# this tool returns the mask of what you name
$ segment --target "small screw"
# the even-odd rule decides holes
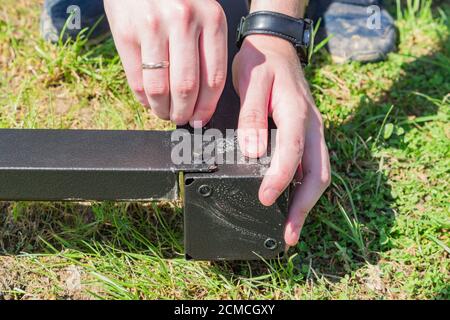
[[[275,250],[277,248],[278,244],[276,240],[272,238],[269,238],[265,240],[264,244],[265,248],[269,249],[270,250]]]
[[[198,189],[198,193],[204,197],[209,197],[212,193],[212,188],[210,186],[206,185],[201,185]]]

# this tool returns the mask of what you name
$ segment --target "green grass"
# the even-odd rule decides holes
[[[307,73],[316,101],[324,116],[333,172],[333,182],[307,220],[300,242],[284,260],[264,262],[188,262],[183,259],[182,230],[182,210],[179,203],[140,204],[130,203],[0,203],[0,299],[62,298],[79,299],[99,298],[142,299],[214,298],[287,299],[449,299],[450,157],[450,75],[449,6],[441,2],[411,0],[397,4],[389,2],[399,30],[399,50],[382,63],[333,65],[324,50],[319,51]],[[38,36],[39,3],[22,0],[4,0],[0,9],[0,128],[37,128],[168,129],[173,127],[150,116],[132,97],[111,40],[97,47],[86,47],[82,39],[73,44],[54,46],[44,43]]]

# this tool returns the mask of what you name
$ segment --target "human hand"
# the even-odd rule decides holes
[[[115,42],[125,70],[129,84],[141,103],[150,107],[157,117],[167,120],[171,120],[179,125],[201,123],[206,124],[212,116],[225,84],[227,69],[227,29],[226,18],[222,8],[215,0],[192,1],[170,0],[161,1],[155,0],[126,1],[120,0],[104,0],[105,8]],[[166,60],[171,64],[166,68],[147,70],[142,70],[142,63],[158,63]]]
[[[274,151],[272,161],[259,190],[259,200],[266,206],[271,206],[295,178],[298,182],[289,211],[284,237],[287,245],[292,246],[296,244],[306,217],[330,183],[330,166],[328,152],[324,137],[322,118],[312,98],[295,49],[292,44],[282,39],[266,35],[251,35],[246,38],[233,63],[233,81],[241,100],[238,137],[240,147],[245,156],[258,157],[263,155],[267,148],[268,116],[272,117],[277,127],[276,147]]]

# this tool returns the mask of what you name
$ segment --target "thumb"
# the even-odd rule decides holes
[[[261,65],[243,74],[241,73],[238,82],[238,90],[241,100],[241,108],[239,117],[238,132],[238,139],[241,150],[244,155],[250,157],[255,158],[263,156],[266,152],[267,148],[268,130],[268,110],[273,82],[273,78],[270,73],[262,71]]]

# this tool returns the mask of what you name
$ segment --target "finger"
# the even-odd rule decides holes
[[[327,147],[324,139],[321,121],[314,121],[309,131],[305,143],[305,152],[302,161],[304,168],[304,175],[301,184],[297,186],[294,192],[293,200],[290,207],[285,229],[285,240],[287,245],[293,246],[297,243],[307,215],[319,199],[322,194],[330,184],[330,165]]]
[[[261,156],[266,152],[267,146],[268,107],[273,84],[273,75],[270,73],[259,70],[257,66],[247,72],[244,72],[239,80],[239,90],[241,101],[241,108],[239,116],[238,131],[238,139],[240,147],[244,155],[255,158]]]
[[[224,16],[222,13],[224,22],[216,27],[206,28],[200,37],[200,77],[201,81],[200,88],[193,116],[190,121],[191,126],[198,126],[199,122],[203,126],[210,120],[216,108],[219,99],[223,91],[226,80],[227,72],[227,30]]]
[[[284,92],[273,92],[273,103],[272,101],[274,111],[272,116],[277,126],[277,131],[276,144],[270,167],[267,172],[261,185],[259,196],[260,200],[265,206],[271,206],[292,181],[303,155],[304,146],[305,128],[308,108],[304,99],[299,99],[302,95],[294,88],[288,88],[277,83],[277,78],[274,84],[274,88],[280,88]]]
[[[170,101],[169,68],[151,69],[142,70],[143,74],[143,82],[146,95],[149,104],[155,114],[160,118],[166,120],[170,120]],[[160,31],[158,27],[153,26],[153,28],[150,28],[151,33],[143,32],[144,35],[141,40],[142,63],[160,63],[164,61],[169,61],[168,40]]]
[[[193,114],[198,95],[199,89],[200,68],[199,65],[199,34],[192,30],[182,31],[184,28],[175,28],[176,32],[170,35],[170,55],[170,93],[171,104],[170,111],[170,119],[178,125],[183,125],[189,122]]]
[[[128,39],[122,40],[118,39],[116,42],[116,47],[121,58],[122,63],[127,79],[129,85],[131,89],[135,95],[138,101],[143,105],[148,107],[149,105],[145,91],[143,82],[143,78],[141,62],[141,49],[139,45],[138,41],[129,41]]]
[[[145,106],[149,105],[144,89],[143,82],[141,64],[141,49],[139,44],[139,40],[133,32],[129,32],[135,27],[133,25],[129,24],[127,28],[120,28],[116,26],[123,26],[119,23],[113,21],[119,18],[115,14],[115,7],[110,7],[115,3],[109,3],[105,8],[111,27],[111,31],[113,35],[114,41],[122,63],[127,79],[129,85],[139,102]],[[122,29],[127,29],[126,33]]]

